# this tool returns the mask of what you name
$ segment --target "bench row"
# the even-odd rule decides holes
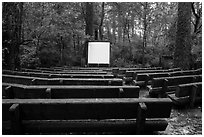
[[[11,75],[7,75],[3,74],[2,77],[2,81],[5,83],[12,83],[28,85],[103,85],[118,86],[122,86],[123,84],[123,83],[122,79],[114,78],[108,79],[110,78],[105,79],[101,78],[89,78],[91,79],[85,78],[45,78],[31,77],[23,76]]]
[[[182,84],[177,86],[175,93],[176,94],[169,94],[168,97],[172,100],[175,105],[182,106],[187,104],[188,105],[191,107],[194,107],[194,105],[202,102],[202,82],[198,82],[196,83]]]
[[[120,133],[122,132],[129,133],[144,134],[148,131],[160,131],[165,130],[168,124],[166,118],[169,118],[170,116],[172,106],[172,102],[169,98],[161,99],[152,99],[143,98],[139,99],[131,98],[115,99],[111,99],[2,99],[2,134],[56,134],[63,133],[68,134],[71,132],[95,132],[99,133],[110,132],[116,132]]]
[[[158,71],[162,68],[114,68],[116,69],[112,69],[112,73],[114,76],[121,77],[133,77],[135,71]]]
[[[124,75],[122,75],[123,79],[127,82],[125,83],[130,83],[134,80],[136,80],[138,74],[151,73],[149,74],[154,73],[167,73],[171,72],[178,71],[181,69],[179,68],[175,68],[173,69],[157,69],[153,70],[155,69],[151,70],[144,70],[130,71],[126,71]]]
[[[71,74],[72,73],[68,74],[57,74],[45,73],[33,72],[29,72],[13,71],[3,70],[3,74],[10,75],[26,76],[34,77],[49,78],[114,78],[114,76],[110,74],[85,74],[87,73],[81,74],[76,74],[78,73],[74,74],[75,73]]]
[[[68,71],[73,71],[71,70],[76,71],[101,71],[106,70],[110,70],[113,68],[103,67],[85,67],[87,68],[83,67],[60,67],[46,68],[45,68],[40,67],[34,70],[39,70],[54,71],[65,71],[63,70]],[[31,70],[33,69],[28,69]]]
[[[24,75],[29,74],[27,75],[36,73],[39,74],[43,74],[41,73],[49,75],[52,74],[79,74],[77,75],[82,74],[95,75],[100,74],[98,75],[103,75],[110,74],[110,73],[102,71],[87,71],[89,72],[85,71],[36,71],[38,70],[34,71],[16,71],[6,70],[2,70],[2,73],[5,74],[26,74]]]
[[[184,84],[198,82],[202,82],[202,75],[190,75],[186,76],[181,76],[169,77],[153,78],[152,83],[150,86],[148,86],[150,96],[152,97],[156,97],[165,95],[166,93],[170,94],[175,93],[176,87],[181,84]]]
[[[78,71],[76,70],[81,71],[121,71],[121,72],[125,70],[125,71],[132,70],[142,70],[157,69],[161,69],[161,67],[147,68],[134,68],[128,67],[130,68],[126,68],[122,67],[124,68],[112,67],[109,68],[105,67],[106,68],[102,67],[98,68],[100,67],[93,67],[81,68],[83,67],[79,68],[73,68],[75,67],[70,68],[62,67],[64,68],[60,67],[55,67],[53,68],[37,68],[37,70],[54,71]],[[31,69],[23,69],[26,70],[33,70]]]
[[[153,78],[166,77],[182,76],[189,75],[201,75],[202,73],[202,69],[197,69],[199,70],[191,70],[181,71],[167,72],[151,73],[138,73],[134,82],[138,85],[141,86],[146,87],[149,83],[150,85]]]
[[[53,99],[60,98],[139,98],[139,94],[140,88],[137,86],[48,86],[50,85],[44,86],[27,86],[18,84],[2,83],[2,92],[3,98],[8,98],[12,99],[13,98],[26,99],[43,98],[55,98]]]

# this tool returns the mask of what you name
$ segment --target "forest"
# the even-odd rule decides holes
[[[2,63],[3,69],[9,69],[14,70],[22,68],[50,67],[61,66],[81,66],[84,55],[84,49],[86,41],[90,40],[111,41],[111,67],[129,67],[138,66],[145,67],[162,65],[161,58],[164,56],[173,56],[173,63],[169,63],[166,67],[170,68],[175,67],[180,67],[184,69],[192,69],[196,62],[202,62],[202,2],[183,3],[167,2],[65,2],[3,2],[2,5]]]

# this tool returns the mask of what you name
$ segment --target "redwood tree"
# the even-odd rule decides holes
[[[174,67],[179,67],[183,69],[188,69],[190,68],[191,52],[191,3],[189,2],[182,2],[178,3],[178,16],[177,27],[176,40],[174,56]]]
[[[23,7],[23,3],[21,2],[6,2],[4,3],[3,4],[3,21],[2,25],[3,29],[3,36],[2,43],[3,41],[4,63],[4,67],[5,67],[12,70],[19,69],[20,67],[19,48],[20,45],[22,41],[22,23]]]

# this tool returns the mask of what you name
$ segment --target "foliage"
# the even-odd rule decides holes
[[[95,37],[97,33],[99,39],[103,40],[107,40],[111,42],[111,64],[114,66],[132,66],[143,63],[147,66],[151,65],[155,66],[159,65],[158,60],[163,55],[172,55],[174,51],[177,14],[177,7],[178,3],[166,2],[148,2],[146,10],[146,43],[144,47],[144,2],[97,2],[92,4],[94,15],[93,26]],[[84,44],[86,40],[90,39],[90,35],[86,35],[87,20],[86,19],[86,3],[82,2],[69,2],[65,3],[57,2],[25,2],[23,5],[21,39],[19,55],[21,67],[27,67],[44,66],[49,67],[53,66],[68,65],[80,66],[84,53]],[[202,34],[200,30],[200,25],[195,25],[197,21],[202,25],[202,11],[199,3],[194,3],[194,11],[192,14],[192,27],[197,29],[196,30],[192,38],[194,42],[192,49],[192,53],[201,57],[202,53]],[[3,58],[3,63],[6,62],[5,53],[7,45],[10,40],[6,38],[8,30],[6,17],[10,14],[10,11],[14,12],[11,7],[9,10],[3,10],[2,26],[3,36],[3,44],[2,48]]]

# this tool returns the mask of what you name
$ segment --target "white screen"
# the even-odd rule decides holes
[[[88,64],[109,64],[110,58],[110,42],[89,42],[88,45]]]

